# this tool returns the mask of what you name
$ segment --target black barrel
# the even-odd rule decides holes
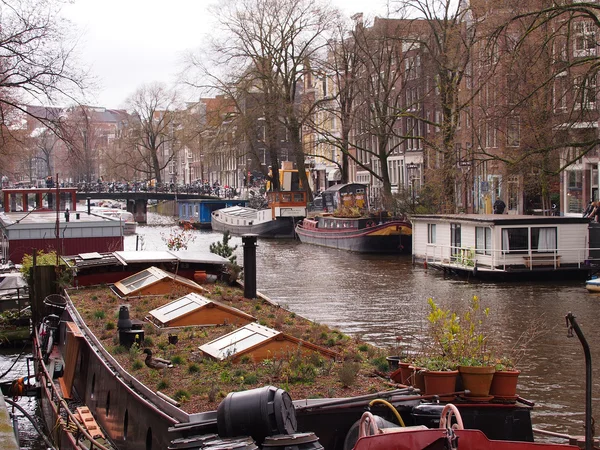
[[[288,435],[297,432],[297,423],[294,406],[291,398],[287,392],[272,386],[267,386],[260,388],[238,392],[229,393],[219,406],[217,412],[217,420],[218,434],[223,437],[252,436],[259,444],[268,436],[281,434]]]
[[[321,450],[324,448],[320,443],[318,438],[313,432],[308,432],[306,433],[297,433],[289,435],[278,435],[265,438],[265,439],[262,445],[262,450]]]

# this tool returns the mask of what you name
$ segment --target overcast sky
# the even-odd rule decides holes
[[[122,107],[126,99],[143,84],[156,81],[173,82],[177,73],[182,69],[181,61],[184,51],[200,47],[202,36],[211,32],[210,19],[206,10],[211,0],[105,0],[101,1],[85,0],[76,0],[75,4],[64,7],[64,15],[74,23],[81,38],[79,48],[84,65],[88,66],[102,88],[89,103],[110,108]],[[383,15],[384,7],[377,7],[385,0],[330,0],[349,15],[362,11],[367,15]]]

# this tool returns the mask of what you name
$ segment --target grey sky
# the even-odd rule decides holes
[[[76,25],[81,36],[79,49],[84,64],[90,66],[91,72],[98,80],[102,88],[94,98],[89,100],[96,105],[111,108],[121,107],[127,98],[142,84],[158,81],[173,82],[177,72],[181,70],[181,59],[186,50],[197,48],[203,35],[211,31],[210,19],[206,11],[212,1],[206,0],[106,0],[99,2],[88,0],[77,0],[74,4],[64,7],[64,15]],[[372,15],[385,9],[376,7],[382,0],[331,0],[349,15],[359,12]]]

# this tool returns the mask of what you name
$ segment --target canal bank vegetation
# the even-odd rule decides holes
[[[222,284],[208,284],[204,296],[254,316],[259,324],[334,352],[339,357],[331,358],[316,352],[304,356],[301,348],[272,356],[262,361],[255,361],[244,355],[237,363],[230,360],[218,361],[206,356],[199,350],[200,346],[232,331],[237,327],[230,325],[206,327],[192,326],[162,329],[144,319],[150,311],[188,293],[175,286],[169,295],[149,296],[121,299],[106,286],[68,291],[69,295],[88,326],[121,365],[129,372],[150,388],[165,394],[181,403],[183,408],[190,413],[216,409],[221,400],[230,392],[250,389],[267,385],[274,385],[289,392],[292,399],[354,396],[393,389],[388,377],[387,352],[329,327],[300,317],[294,313],[265,299],[245,299],[241,289]],[[140,345],[135,344],[129,349],[120,345],[117,327],[119,310],[122,305],[129,306],[131,320],[143,320],[144,340]],[[151,369],[144,364],[146,347],[154,356],[170,360],[174,367],[165,369]]]

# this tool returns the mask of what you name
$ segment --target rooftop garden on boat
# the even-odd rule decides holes
[[[224,325],[214,326],[173,325],[176,321],[169,323],[161,308],[189,295],[189,289],[176,285],[166,294],[120,298],[107,286],[67,291],[69,296],[87,326],[123,368],[149,388],[160,392],[181,403],[183,409],[191,413],[215,409],[229,392],[254,388],[271,384],[285,388],[293,398],[311,398],[342,397],[383,391],[391,388],[388,378],[380,374],[388,367],[384,351],[325,326],[305,319],[264,299],[246,299],[239,288],[216,284],[206,284],[202,292],[193,295],[204,298],[198,304],[212,300],[218,305],[211,308],[234,309],[242,312],[226,320]],[[254,356],[241,352],[238,358],[226,349],[220,357],[212,352],[219,338],[242,329],[247,322],[242,316],[256,319],[244,332],[258,332],[274,341],[290,343],[285,348],[269,347],[263,357],[256,357],[257,338],[252,337],[254,345]],[[131,320],[141,323],[143,338],[139,346],[136,342],[128,349],[120,343],[118,330],[119,312],[122,305],[128,305]],[[143,349],[150,349],[154,356],[172,361],[173,368],[157,369],[145,366]],[[180,303],[172,308],[183,307]]]

